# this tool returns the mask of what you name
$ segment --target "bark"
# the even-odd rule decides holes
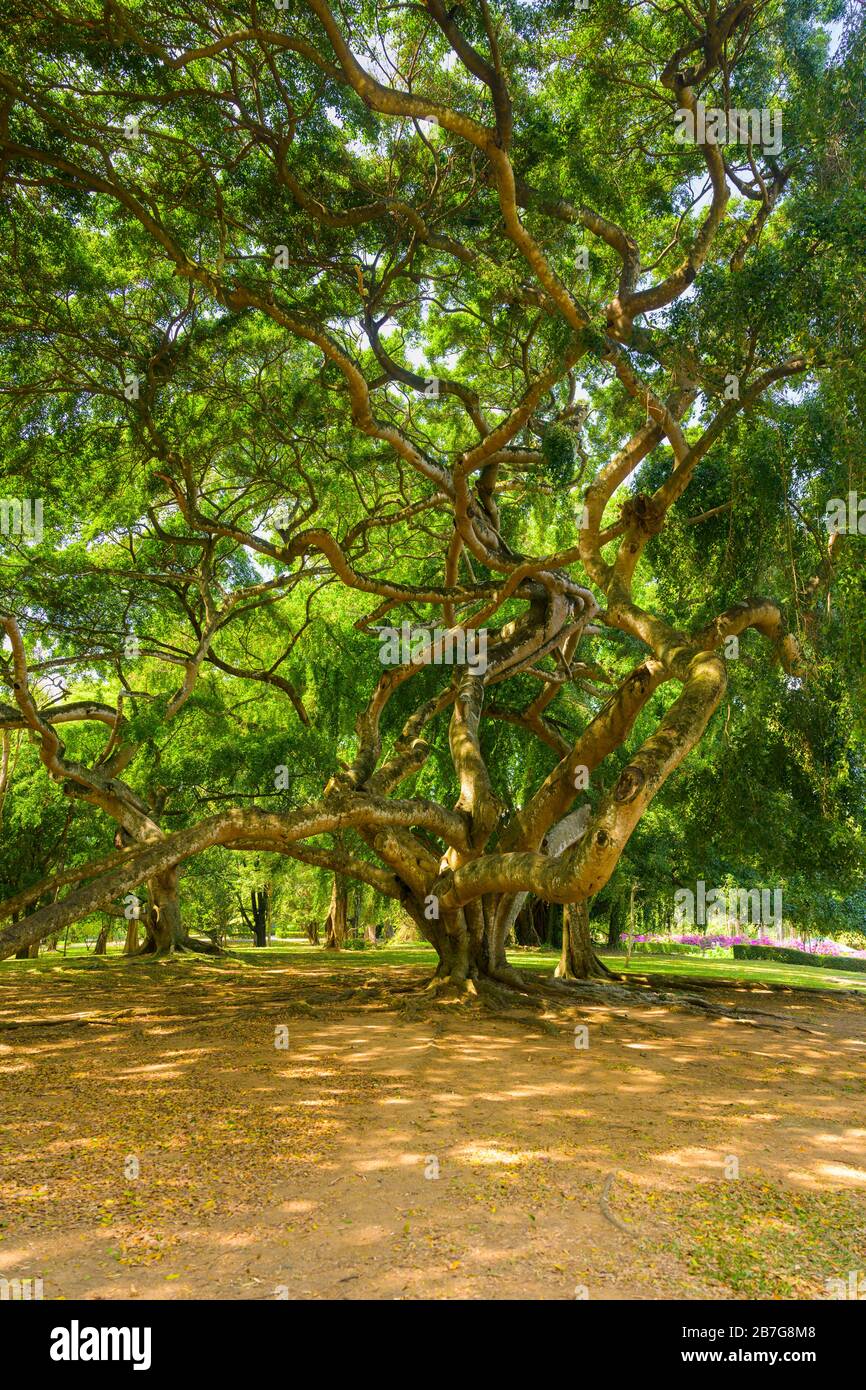
[[[342,875],[334,874],[329,912],[325,925],[325,949],[340,950],[345,942],[347,926],[348,900],[348,891],[346,878]]]
[[[112,923],[109,918],[100,928],[94,948],[94,955],[103,955],[107,954],[107,946],[111,931]]]
[[[146,920],[146,935],[141,954],[154,955],[169,954],[185,945],[186,939],[182,923],[178,886],[179,872],[175,865],[152,879],[148,882],[148,910]]]
[[[139,926],[137,917],[128,921],[124,946],[124,955],[136,955],[139,949]]]
[[[561,957],[554,973],[556,978],[582,980],[593,978],[611,978],[611,973],[595,953],[590,937],[588,908],[585,902],[566,904],[563,913],[563,929]]]
[[[29,947],[26,945],[14,951],[14,959],[22,959],[27,958]],[[11,913],[11,922],[13,927],[17,922],[19,914],[16,910]]]
[[[305,929],[308,940],[311,945],[318,945],[319,941],[319,923],[313,919],[307,921]]]
[[[39,943],[35,942],[28,945],[23,946],[14,953],[14,959],[24,959],[31,958],[38,954]],[[13,924],[18,920],[18,912],[12,912],[11,919]]]

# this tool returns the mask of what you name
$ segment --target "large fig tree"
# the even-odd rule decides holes
[[[521,981],[506,960],[506,940],[528,896],[566,905],[562,975],[594,972],[585,905],[606,885],[643,814],[713,721],[742,660],[764,663],[781,699],[797,700],[858,590],[856,489],[863,476],[864,37],[858,15],[795,0],[703,5],[429,0],[410,6],[371,1],[59,3],[14,5],[0,65],[4,527],[1,592],[5,737],[29,736],[50,779],[104,822],[107,852],[23,888],[1,905],[0,958],[144,887],[151,952],[191,946],[178,887],[183,864],[213,847],[278,853],[367,884],[401,903],[439,955],[439,982]],[[854,494],[854,523],[827,533],[825,507]],[[249,752],[251,706],[259,712],[258,755]]]

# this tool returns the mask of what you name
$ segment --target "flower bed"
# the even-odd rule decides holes
[[[657,933],[636,936],[632,939],[634,952],[657,954],[685,954],[721,954],[730,955],[733,947],[742,944],[758,944],[770,946],[775,944],[770,938],[716,933],[668,934]]]

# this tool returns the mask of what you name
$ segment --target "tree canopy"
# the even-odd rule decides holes
[[[148,894],[147,952],[196,947],[184,919],[181,871],[216,849],[268,853],[361,883],[401,906],[438,952],[440,982],[519,981],[504,946],[526,895],[567,906],[564,975],[586,971],[586,909],[626,856],[655,884],[704,869],[788,882],[805,915],[858,889],[863,871],[864,542],[866,115],[863,13],[836,0],[735,0],[730,4],[477,0],[394,5],[375,0],[193,5],[66,1],[12,6],[14,22],[0,40],[0,326],[4,531],[0,538],[3,734],[0,958],[140,889]],[[827,526],[833,500],[845,503],[846,525]]]

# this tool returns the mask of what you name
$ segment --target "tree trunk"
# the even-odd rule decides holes
[[[630,892],[628,936],[627,941],[626,960],[628,964],[630,962],[633,946],[633,940],[635,933],[635,905],[636,883],[632,882]]]
[[[531,895],[518,915],[515,924],[514,933],[517,944],[527,946],[541,946],[545,932],[548,914],[548,904]]]
[[[265,948],[268,943],[268,930],[270,914],[270,895],[269,884],[262,890],[252,890],[250,896],[252,911],[252,927],[255,944],[257,948]]]
[[[143,953],[161,955],[170,953],[184,944],[186,939],[182,924],[178,888],[179,873],[176,866],[153,878],[148,885],[149,907],[146,925],[146,937]]]
[[[307,921],[305,930],[308,940],[311,945],[318,945],[319,941],[319,923],[313,919]]]
[[[107,954],[107,946],[112,926],[113,925],[111,919],[106,919],[98,934],[94,949],[94,955],[103,955]]]
[[[271,884],[267,883],[262,890],[251,889],[250,894],[252,917],[244,907],[243,902],[239,899],[240,907],[243,920],[253,936],[255,946],[259,948],[267,947],[271,920]]]
[[[608,923],[608,930],[607,943],[609,948],[614,949],[619,945],[624,917],[624,907],[616,901],[611,905]]]
[[[563,913],[563,932],[561,957],[555,971],[555,978],[582,980],[592,978],[611,978],[611,973],[595,953],[590,937],[588,909],[585,902],[566,904]]]
[[[128,921],[124,949],[124,955],[133,955],[137,953],[139,948],[139,927],[137,917]]]
[[[342,948],[346,937],[348,902],[347,882],[343,875],[334,874],[329,914],[325,926],[325,949],[338,950]]]

